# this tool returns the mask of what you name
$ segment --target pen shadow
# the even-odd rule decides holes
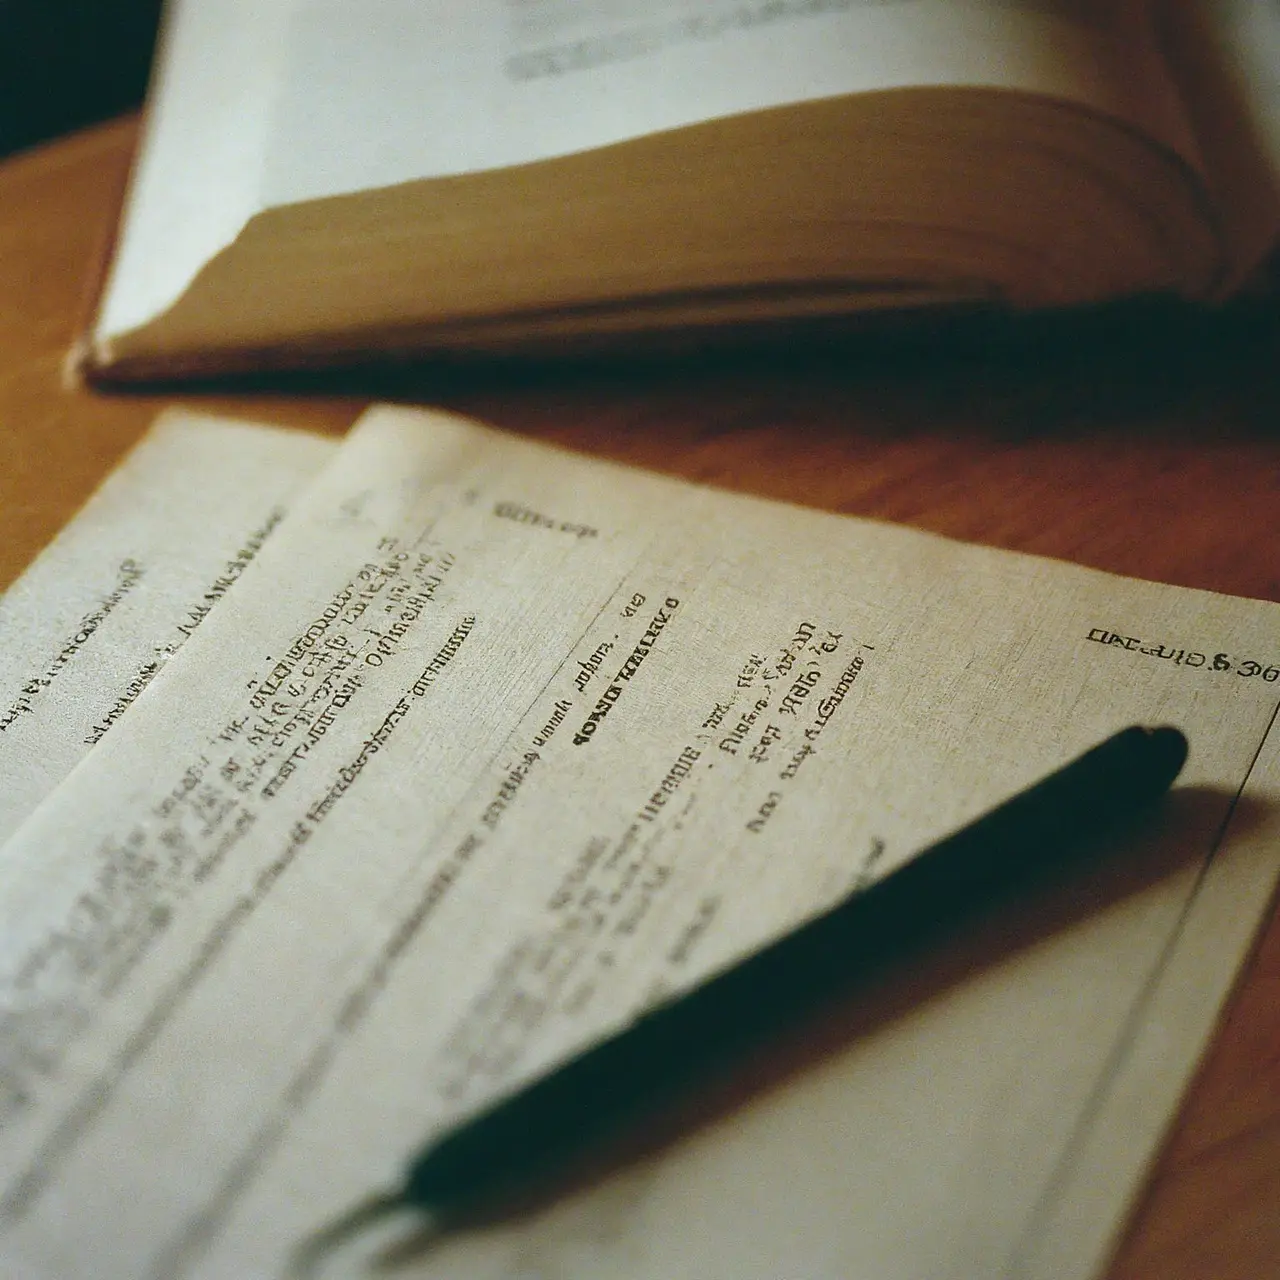
[[[1052,884],[1013,893],[964,913],[963,919],[931,924],[907,945],[891,947],[837,999],[796,1023],[781,1039],[740,1058],[731,1073],[698,1085],[659,1115],[648,1115],[622,1138],[597,1147],[533,1187],[522,1187],[476,1211],[417,1227],[384,1245],[373,1266],[381,1274],[400,1271],[424,1260],[446,1234],[450,1237],[525,1222],[621,1173],[645,1165],[656,1171],[663,1153],[706,1128],[725,1123],[757,1101],[779,1091],[857,1043],[952,990],[1087,921],[1094,914],[1117,908],[1178,875],[1187,877],[1186,903],[1194,896],[1203,871],[1217,858],[1230,857],[1230,839],[1250,833],[1269,810],[1263,802],[1209,787],[1185,787],[1173,791],[1159,807],[1102,841],[1089,865],[1055,877]],[[1179,924],[1174,921],[1152,960],[1157,967]]]

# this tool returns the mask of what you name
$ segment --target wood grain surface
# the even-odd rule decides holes
[[[343,431],[371,397],[446,404],[524,434],[681,476],[837,511],[886,518],[950,535],[1185,585],[1280,600],[1280,324],[1258,303],[1212,319],[1162,307],[1123,309],[1107,316],[987,326],[920,337],[874,337],[806,352],[765,348],[632,364],[550,365],[481,370],[402,369],[377,375],[331,375],[185,397],[201,408],[334,433]],[[81,504],[172,395],[101,395],[65,384],[63,358],[88,309],[87,296],[112,226],[136,131],[126,119],[12,158],[0,166],[0,587],[10,582]],[[1239,989],[1112,1266],[1108,1280],[1259,1280],[1280,1276],[1280,921],[1273,921]]]

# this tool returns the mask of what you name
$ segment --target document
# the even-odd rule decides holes
[[[893,527],[713,492],[543,447],[441,413],[371,410],[202,623],[75,772],[0,850],[0,1261],[14,1277],[240,1280],[284,1275],[292,1249],[330,1214],[391,1183],[418,1145],[502,1092],[887,871],[1127,723],[1178,724],[1193,744],[1186,773],[1161,817],[1100,872],[964,939],[869,993],[848,1036],[716,1120],[540,1212],[457,1235],[405,1263],[404,1273],[439,1280],[916,1277],[1086,1277],[1099,1266],[1266,907],[1280,861],[1280,606],[1150,584]]]
[[[39,802],[112,727],[250,563],[283,517],[287,501],[319,468],[335,444],[315,435],[191,414],[166,414],[0,602],[0,842],[7,838]]]

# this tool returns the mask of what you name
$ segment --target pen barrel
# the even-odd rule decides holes
[[[409,1170],[403,1199],[439,1212],[461,1211],[535,1182],[596,1145],[608,1142],[748,1051],[836,997],[879,961],[1004,894],[1047,879],[1105,832],[1166,792],[1186,757],[1186,740],[1178,730],[1133,727],[1112,737],[1055,773],[907,862],[880,880],[688,992],[650,1010],[612,1036],[512,1094],[427,1149]]]

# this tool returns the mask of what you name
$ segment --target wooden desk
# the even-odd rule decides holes
[[[844,512],[889,518],[947,534],[1170,582],[1280,600],[1280,328],[1234,330],[1205,352],[1185,341],[1166,354],[1158,346],[1112,358],[1100,347],[996,357],[941,352],[925,361],[824,360],[803,365],[756,359],[655,370],[433,389],[418,375],[400,377],[382,387],[399,396],[435,399],[522,433],[671,473]],[[98,395],[62,387],[60,364],[83,311],[83,293],[112,220],[133,137],[133,124],[125,120],[0,164],[0,587],[13,579],[148,425],[164,398]],[[1280,1275],[1280,919],[1274,920],[1245,978],[1110,1273],[1110,1280],[1257,1280]],[[360,394],[276,395],[202,397],[205,408],[336,433],[347,428],[365,401]]]

